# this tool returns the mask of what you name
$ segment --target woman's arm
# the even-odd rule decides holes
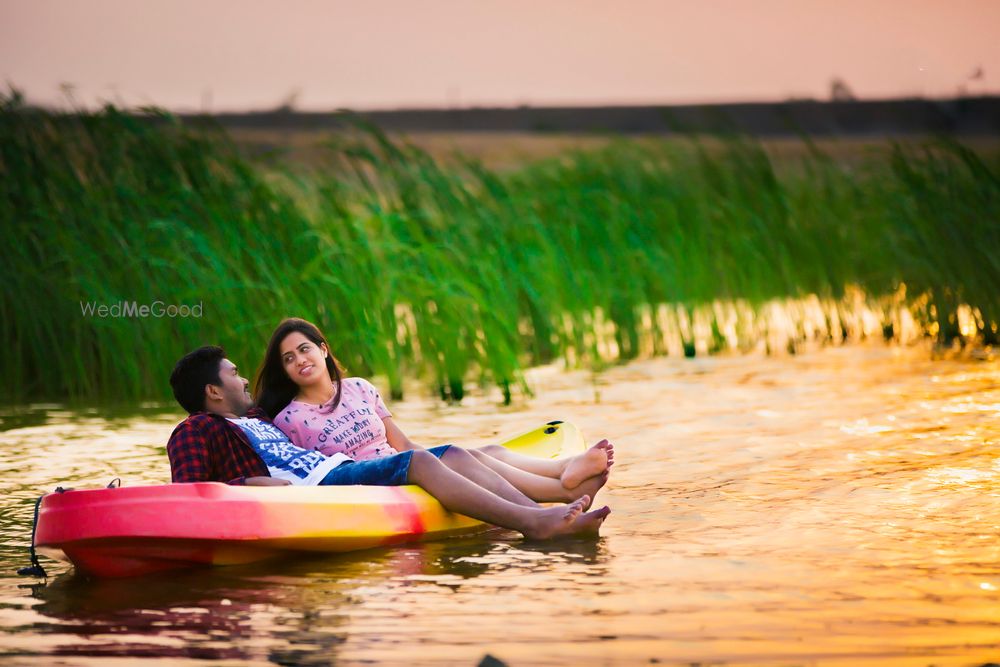
[[[424,448],[417,445],[410,440],[394,422],[391,417],[382,418],[386,431],[386,436],[388,444],[398,452],[402,452],[410,450],[420,450]]]

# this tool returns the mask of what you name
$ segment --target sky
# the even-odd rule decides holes
[[[93,106],[107,101],[127,106],[154,105],[180,111],[233,111],[270,109],[286,103],[303,110],[541,105],[665,104],[829,98],[832,79],[840,78],[858,98],[927,97],[1000,93],[1000,0],[327,0],[0,0],[0,76],[33,102],[59,106]]]

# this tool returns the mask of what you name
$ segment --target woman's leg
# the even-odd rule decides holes
[[[610,511],[607,507],[588,512],[582,511],[589,498],[584,497],[569,505],[549,508],[528,507],[510,502],[487,490],[449,468],[432,454],[426,451],[412,451],[408,474],[408,481],[419,485],[438,500],[446,509],[500,526],[516,530],[530,538],[543,539],[564,535],[596,532]]]
[[[614,463],[614,449],[612,444],[605,439],[600,441],[583,453],[566,459],[547,459],[525,456],[499,445],[487,445],[476,450],[519,470],[541,476],[560,480],[564,487],[571,489],[579,485],[587,479],[604,472]]]
[[[500,445],[487,445],[473,450],[479,452],[520,470],[541,476],[558,479],[568,464],[568,459],[548,459],[526,456],[508,449]]]
[[[540,475],[517,468],[481,450],[464,450],[476,458],[481,465],[490,469],[508,482],[533,501],[540,502],[572,502],[586,494],[592,499],[607,480],[606,472],[599,475],[595,475],[571,489],[566,488],[559,479]]]

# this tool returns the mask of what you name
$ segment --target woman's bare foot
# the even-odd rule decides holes
[[[584,495],[572,503],[563,506],[541,509],[538,518],[533,527],[522,531],[528,539],[549,539],[554,537],[571,535],[596,533],[610,511],[609,507],[604,507],[599,510],[584,513],[584,507],[589,505],[591,501],[589,496]]]
[[[613,464],[613,445],[605,439],[597,443],[585,452],[570,459],[560,478],[562,485],[569,490],[578,486],[588,479],[604,472]]]
[[[601,441],[594,445],[594,447],[602,448],[605,450],[608,461],[608,469],[614,464],[614,447],[612,443],[605,439]]]
[[[588,496],[592,500],[599,490],[607,483],[610,473],[606,469],[604,472],[589,478],[574,488],[566,490],[567,496],[567,502],[575,500],[584,496]],[[589,509],[590,502],[584,508],[585,511]]]

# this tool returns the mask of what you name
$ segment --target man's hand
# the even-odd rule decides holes
[[[259,476],[255,477],[249,477],[245,479],[245,485],[250,486],[284,486],[292,484],[289,480],[275,478],[267,476]]]

